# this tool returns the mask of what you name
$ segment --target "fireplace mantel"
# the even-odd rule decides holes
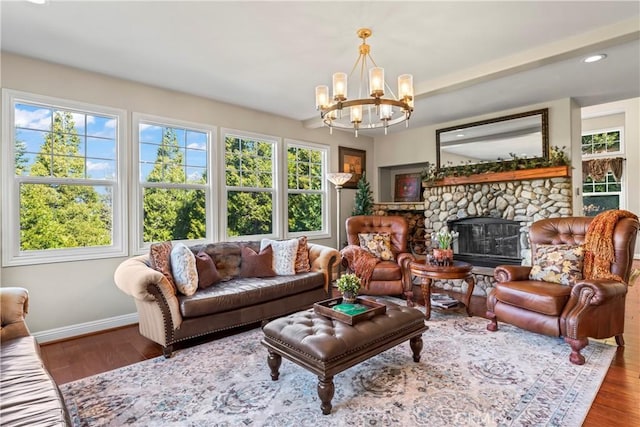
[[[550,167],[531,169],[497,172],[478,174],[466,176],[454,176],[446,177],[434,183],[422,183],[426,187],[435,187],[466,184],[475,184],[499,182],[504,182],[522,180],[531,180],[547,178],[562,177],[570,177],[570,173],[569,166],[556,166]]]

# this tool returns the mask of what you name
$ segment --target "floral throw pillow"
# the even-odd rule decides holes
[[[582,270],[583,272],[584,249],[582,245],[575,245],[562,244],[558,245],[537,245],[533,266],[530,272],[529,279],[556,283],[571,286],[583,278]]]
[[[308,272],[312,269],[310,267],[310,262],[308,250],[308,239],[306,236],[298,237],[298,248],[295,263],[295,273]]]
[[[198,285],[198,277],[195,256],[191,250],[187,246],[182,243],[176,243],[171,251],[171,268],[176,287],[177,287],[178,291],[187,296],[191,296],[197,291]]]
[[[165,276],[169,283],[173,288],[175,293],[176,287],[172,273],[170,255],[172,248],[172,241],[164,241],[166,242],[155,243],[151,244],[149,255],[150,266],[154,269],[160,272]]]
[[[268,239],[262,239],[260,247],[261,252],[269,245],[272,247],[273,251],[272,267],[276,275],[292,275],[296,274],[295,265],[296,257],[298,250],[298,239],[279,241]]]
[[[395,259],[391,248],[390,233],[359,233],[358,235],[360,243],[360,246],[368,251],[378,258],[384,261],[391,261]]]

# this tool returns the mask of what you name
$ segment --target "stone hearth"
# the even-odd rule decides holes
[[[520,226],[520,247],[522,264],[526,265],[530,264],[530,249],[528,235],[529,228],[533,222],[543,218],[572,216],[572,201],[571,178],[567,177],[550,178],[529,180],[517,180],[506,182],[448,185],[427,187],[424,191],[425,209],[425,228],[426,244],[431,245],[429,236],[453,220],[478,216],[501,218],[518,222]],[[475,268],[476,281],[474,294],[485,296],[493,285],[493,268]],[[452,281],[448,283],[443,281],[433,285],[459,292],[466,292],[466,283],[462,281]]]

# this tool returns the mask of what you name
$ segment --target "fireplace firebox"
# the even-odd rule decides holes
[[[470,263],[476,266],[494,267],[503,264],[509,264],[516,265],[521,264],[520,230],[521,226],[519,222],[499,218],[487,217],[469,217],[448,221],[448,228],[459,233],[458,239],[454,243],[454,259]]]

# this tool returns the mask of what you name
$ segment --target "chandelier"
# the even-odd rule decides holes
[[[362,39],[362,43],[359,47],[359,55],[349,76],[359,69],[360,78],[357,99],[347,99],[348,75],[343,72],[334,72],[332,80],[333,97],[329,98],[329,88],[325,85],[320,85],[315,88],[316,100],[316,109],[319,110],[324,124],[329,127],[331,134],[334,127],[345,129],[354,129],[357,138],[359,129],[371,129],[384,128],[386,135],[388,126],[403,122],[407,125],[414,106],[413,76],[409,74],[403,74],[398,77],[398,96],[396,97],[385,82],[383,68],[377,66],[370,54],[370,47],[365,40],[373,34],[369,28],[362,28],[357,31],[358,37]],[[369,97],[363,97],[363,91],[368,88]],[[374,66],[367,71],[369,61]],[[384,97],[386,89],[391,97]]]

